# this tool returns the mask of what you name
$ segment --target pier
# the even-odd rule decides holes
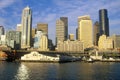
[[[42,54],[49,55],[57,55],[55,54],[64,55],[72,56],[81,57],[86,56],[86,57],[90,56],[89,53],[90,52],[66,52],[52,51],[45,51],[31,50],[6,50],[2,51],[5,52],[8,56],[12,58],[19,59],[20,57],[33,51],[36,51]],[[106,57],[120,57],[120,53],[111,53],[99,52],[99,55],[102,55]]]

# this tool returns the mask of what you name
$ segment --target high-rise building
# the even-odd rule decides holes
[[[95,46],[99,45],[98,44],[99,37],[100,33],[100,28],[99,30],[100,26],[99,28],[99,22],[97,20],[94,24],[93,28],[93,32],[94,36],[93,35],[94,40],[95,41],[93,41]]]
[[[67,40],[68,36],[68,18],[66,17],[60,17],[60,19],[56,21],[56,42],[61,41]]]
[[[93,47],[93,35],[92,30],[93,32],[92,25],[92,19],[91,21],[90,16],[80,16],[82,17],[78,17],[78,40],[82,41],[84,45],[84,49],[87,48],[91,47],[92,45]]]
[[[38,23],[37,26],[37,31],[41,31],[46,35],[48,36],[48,24],[44,23]]]
[[[27,7],[23,9],[22,16],[22,24],[21,22],[22,26],[22,33],[21,44],[21,48],[27,48],[31,47],[31,43],[32,31],[32,14],[31,10],[27,5]]]
[[[2,26],[0,26],[0,36],[3,35],[4,35],[4,27]]]
[[[99,17],[100,31],[100,35],[105,34],[103,35],[109,36],[109,21],[108,16],[107,9],[100,9],[99,12]]]
[[[21,47],[21,32],[17,31],[8,31],[6,34],[7,45],[14,49],[20,49]]]
[[[43,35],[42,31],[37,31],[34,38],[34,48],[40,48],[40,43],[39,45],[41,37]]]
[[[34,42],[34,48],[42,51],[48,50],[48,39],[46,35],[41,31],[37,31],[35,35]]]

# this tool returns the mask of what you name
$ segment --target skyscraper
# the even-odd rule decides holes
[[[100,29],[99,22],[97,20],[94,24],[93,29],[93,35],[94,33],[93,37],[94,41],[93,39],[94,42],[94,45],[97,46],[98,44],[99,37],[100,33]]]
[[[22,16],[22,23],[21,21],[22,27],[22,33],[21,44],[21,48],[27,48],[31,47],[31,38],[32,34],[31,36],[32,32],[31,34],[32,28],[32,14],[31,10],[27,5],[27,7],[23,9]]]
[[[84,49],[87,48],[91,47],[92,45],[93,47],[93,37],[92,33],[93,35],[92,30],[92,19],[91,21],[90,16],[80,16],[82,17],[78,17],[78,40],[82,41],[84,45]]]
[[[56,42],[61,41],[67,40],[68,36],[68,18],[66,17],[60,17],[60,19],[56,21]]]
[[[100,29],[100,35],[105,34],[103,35],[109,36],[109,21],[107,11],[107,9],[100,9],[99,12],[99,17]]]
[[[48,24],[44,23],[38,23],[37,26],[37,31],[41,31],[46,35],[48,36]]]

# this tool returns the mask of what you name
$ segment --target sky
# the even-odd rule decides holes
[[[68,26],[69,34],[71,33],[75,34],[76,33],[76,29],[78,26],[78,18],[79,16],[90,15],[91,18],[93,23],[93,25],[95,21],[99,21],[99,16],[98,11],[101,9],[107,9],[108,11],[109,25],[110,31],[110,35],[115,34],[120,34],[120,0],[0,0],[0,25],[4,26],[4,27],[6,31],[11,30],[16,30],[16,26],[21,23],[21,19],[22,11],[26,6],[29,6],[31,8],[32,12],[32,26],[34,29],[37,25],[37,23],[48,23],[48,27],[49,39],[52,39],[54,43],[55,42],[56,26],[56,20],[57,20],[61,17],[68,17]]]

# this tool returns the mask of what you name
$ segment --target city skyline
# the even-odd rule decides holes
[[[119,14],[120,12],[119,8],[120,6],[120,2],[119,0],[113,1],[114,0],[109,1],[109,0],[104,1],[104,0],[99,1],[91,0],[93,1],[86,0],[88,1],[84,1],[74,0],[76,1],[71,0],[67,1],[68,0],[55,0],[43,1],[45,0],[37,1],[28,0],[30,1],[24,1],[18,0],[20,1],[12,0],[11,1],[5,0],[1,0],[0,3],[0,14],[1,12],[0,19],[0,25],[5,27],[5,30],[9,30],[14,29],[16,28],[17,24],[21,23],[21,19],[22,13],[23,8],[27,6],[28,5],[31,9],[33,12],[33,23],[32,27],[36,27],[37,25],[37,23],[41,22],[48,23],[49,37],[51,39],[55,42],[55,33],[56,27],[55,23],[57,19],[62,16],[67,17],[68,17],[68,32],[71,33],[75,34],[76,33],[76,29],[78,26],[77,21],[77,17],[80,16],[86,15],[90,15],[90,16],[93,21],[93,24],[95,21],[99,21],[99,13],[98,15],[99,9],[107,9],[108,11],[110,34],[120,34],[119,29],[120,21],[119,17],[120,18]],[[13,21],[14,19],[14,23]],[[97,9],[94,9],[95,8]]]

